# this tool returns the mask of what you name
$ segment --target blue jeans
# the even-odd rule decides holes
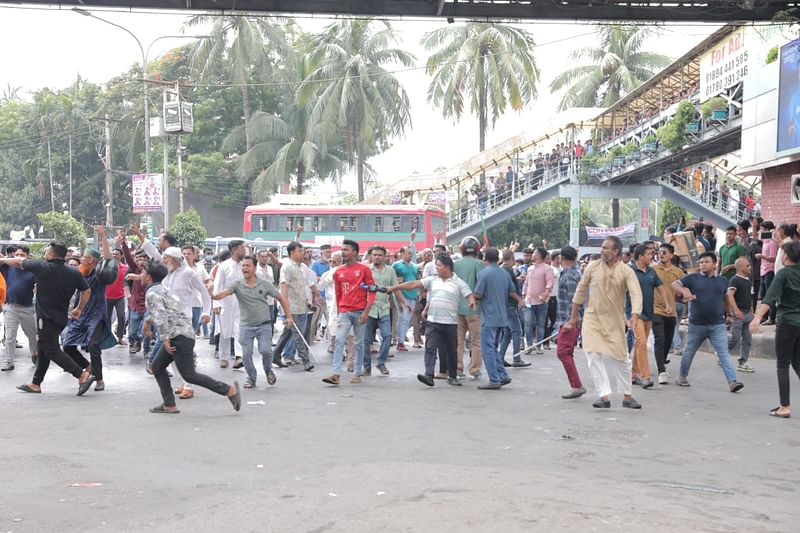
[[[491,327],[482,325],[480,333],[481,349],[484,365],[490,382],[498,384],[509,377],[503,365],[503,358],[497,350],[497,346],[496,339],[505,327]]]
[[[142,330],[145,312],[138,312],[133,310],[129,310],[128,340],[131,345],[142,343]]]
[[[736,381],[736,372],[731,362],[728,350],[728,340],[726,324],[721,324],[706,326],[689,324],[686,346],[681,359],[680,377],[687,377],[691,366],[694,355],[704,341],[708,339],[716,352],[728,383]]]
[[[683,316],[685,308],[685,304],[680,302],[676,302],[676,316],[677,316],[674,334],[673,337],[672,347],[675,351],[681,349],[683,343],[681,335],[679,330],[680,322]]]
[[[526,307],[524,316],[525,320],[525,334],[528,347],[534,344],[534,331],[536,342],[542,341],[544,337],[548,306],[547,302]]]
[[[257,375],[256,367],[253,362],[253,355],[254,341],[258,341],[258,350],[262,357],[262,363],[265,373],[272,367],[272,324],[268,323],[264,323],[259,325],[251,326],[240,325],[239,332],[239,343],[242,349],[244,366],[249,380],[255,383]]]
[[[355,338],[356,361],[354,367],[354,375],[357,375],[363,371],[364,361],[364,337],[365,325],[358,322],[363,311],[351,311],[338,314],[338,324],[336,334],[336,341],[333,359],[333,374],[341,375],[341,371],[345,345],[351,328],[353,329]]]
[[[405,298],[407,304],[411,307],[411,311],[406,307],[402,308],[398,319],[397,332],[397,343],[400,344],[405,343],[406,335],[410,325],[413,312],[413,310],[416,306],[417,298]]]
[[[364,345],[363,351],[364,363],[364,370],[367,371],[371,370],[371,355],[369,350],[371,342],[374,337],[376,329],[380,332],[381,341],[377,359],[377,366],[385,365],[387,359],[390,346],[391,336],[391,319],[389,313],[379,318],[369,317],[365,326]]]
[[[516,307],[512,308],[508,307],[506,311],[508,325],[501,330],[498,343],[499,348],[498,351],[501,357],[504,358],[510,342],[513,348],[513,354],[520,354],[522,347],[522,327],[520,322],[519,311]]]

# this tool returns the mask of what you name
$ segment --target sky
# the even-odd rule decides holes
[[[66,9],[37,9],[16,5],[0,5],[0,47],[4,52],[0,57],[0,92],[8,86],[21,87],[20,96],[28,99],[32,91],[45,87],[57,90],[71,84],[78,75],[95,83],[102,83],[136,63],[141,63],[142,53],[133,38],[120,29]],[[396,74],[410,98],[412,125],[405,137],[396,139],[388,151],[369,160],[383,185],[395,184],[413,175],[431,175],[437,167],[451,168],[478,152],[478,123],[474,117],[465,115],[458,124],[446,119],[426,99],[428,80],[423,69]],[[535,52],[541,75],[538,99],[520,112],[508,111],[487,134],[487,148],[523,131],[542,129],[560,121],[556,110],[559,96],[550,94],[548,87],[550,80],[569,65],[569,52],[576,48],[593,45],[595,41],[591,26],[585,22],[558,22],[554,23],[526,23],[521,25],[534,34],[537,45]],[[129,29],[149,51],[148,60],[157,57],[187,39],[163,38],[153,42],[158,37],[180,35],[187,15],[180,12],[127,12],[92,10],[94,14]],[[662,27],[660,35],[649,42],[646,48],[677,58],[716,29],[715,25],[685,24]],[[445,25],[445,20],[397,20],[392,23],[401,35],[400,46],[417,56],[418,66],[422,67],[427,57],[419,42],[424,33]],[[297,19],[300,26],[309,31],[317,31],[334,20],[328,17],[303,17]],[[355,179],[347,177],[342,187],[348,192],[355,190]],[[200,35],[203,31],[191,29],[188,34]]]

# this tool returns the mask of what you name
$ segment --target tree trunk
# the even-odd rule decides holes
[[[365,198],[364,187],[364,171],[363,150],[361,144],[357,143],[356,147],[357,167],[358,195],[359,202],[363,202]]]
[[[612,227],[620,227],[620,206],[618,198],[614,198],[611,203],[612,211]]]
[[[299,163],[297,168],[296,187],[296,194],[299,195],[303,194],[304,182],[305,177],[306,173],[306,169],[304,163]]]
[[[485,151],[487,123],[487,96],[488,88],[485,82],[481,87],[479,93],[479,148],[480,152]],[[486,182],[486,177],[485,172],[482,171],[480,177],[480,182],[481,186],[485,186]]]
[[[51,211],[55,211],[54,188],[52,169],[51,148],[51,141],[49,136],[47,139],[48,164],[49,178],[50,185],[51,207]]]
[[[70,215],[72,214],[73,184],[72,173],[73,175],[73,162],[72,139],[71,133],[68,138],[69,154],[69,176],[68,174],[69,182],[69,202],[68,206]]]

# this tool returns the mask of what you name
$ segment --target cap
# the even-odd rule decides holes
[[[173,258],[178,259],[182,259],[183,257],[180,248],[176,247],[168,247],[163,253],[162,251],[162,256],[172,257]]]
[[[96,260],[100,260],[101,256],[101,254],[97,249],[92,247],[88,247],[85,251],[85,255],[86,254],[92,257]]]

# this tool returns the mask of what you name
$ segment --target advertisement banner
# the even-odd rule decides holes
[[[138,174],[132,176],[132,191],[133,213],[143,213],[163,210],[163,174]]]
[[[744,79],[748,73],[750,57],[755,56],[755,50],[751,50],[757,43],[755,38],[745,39],[745,28],[740,28],[729,35],[701,57],[699,62],[700,70],[700,101],[703,102],[721,93]]]
[[[612,228],[585,226],[588,239],[604,239],[609,236],[625,237],[634,236],[636,223],[632,223],[623,226]]]
[[[650,227],[649,218],[649,208],[640,208],[640,230],[649,232],[649,225]]]
[[[400,193],[396,192],[395,192],[390,195],[390,204],[393,205],[400,205],[401,203],[401,197]]]
[[[436,191],[432,192],[429,192],[427,196],[427,200],[426,204],[430,206],[444,207],[446,203],[446,193],[443,191]]]
[[[777,139],[777,151],[779,156],[791,155],[800,151],[800,38],[781,47],[780,54],[780,69],[777,125],[778,132]]]

